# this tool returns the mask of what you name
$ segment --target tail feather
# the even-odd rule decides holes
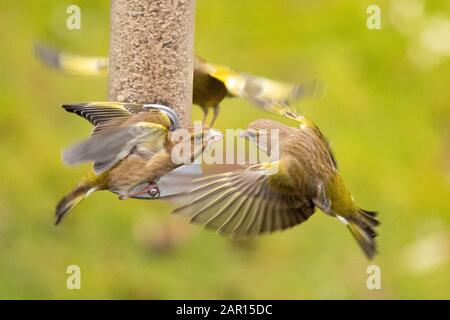
[[[378,212],[363,210],[365,209],[358,209],[358,213],[365,217],[366,218],[370,219],[372,221],[377,225],[379,225],[379,221],[377,219],[376,221],[377,213]]]
[[[34,46],[34,51],[36,58],[46,65],[47,66],[56,69],[60,69],[60,55],[59,51],[50,47],[44,45],[40,43],[36,43]]]
[[[375,218],[377,214],[376,212],[367,211],[362,209],[358,209],[356,217],[348,218],[348,222],[347,226],[353,236],[369,259],[373,259],[377,253],[377,248],[375,238],[378,235],[374,228],[380,225],[379,221]]]
[[[78,186],[68,194],[61,199],[58,203],[56,207],[56,211],[55,215],[56,219],[55,221],[55,225],[58,225],[66,215],[67,213],[81,202],[91,193],[96,189],[90,185],[82,184]]]

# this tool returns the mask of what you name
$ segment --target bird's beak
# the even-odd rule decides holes
[[[213,143],[222,139],[223,139],[223,134],[219,131],[215,129],[209,129],[207,134],[206,137],[206,142],[211,143]]]

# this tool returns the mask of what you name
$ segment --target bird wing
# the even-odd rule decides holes
[[[231,96],[235,96],[249,100],[255,105],[267,111],[284,116],[287,113],[298,114],[298,110],[291,105],[298,100],[304,97],[317,95],[319,86],[319,82],[315,81],[310,83],[300,84],[290,84],[236,72],[224,66],[210,64],[210,75],[223,83]]]
[[[123,103],[115,102],[93,102],[89,103],[67,104],[63,105],[63,107],[67,112],[74,113],[88,120],[92,125],[97,126],[113,120],[118,121],[123,121],[127,119],[131,116],[138,113],[147,111],[142,104]]]
[[[314,204],[308,199],[298,196],[299,192],[279,188],[272,182],[278,178],[277,174],[271,175],[272,166],[276,163],[272,162],[254,165],[235,171],[203,177],[192,181],[194,187],[189,191],[165,197],[165,199],[174,201],[183,205],[177,208],[173,213],[191,216],[191,222],[202,224],[209,228],[236,238],[240,238],[257,235],[290,228],[307,220],[314,213]]]
[[[41,43],[34,44],[34,49],[37,59],[47,66],[54,69],[59,70],[65,73],[77,75],[84,75],[93,76],[98,75],[102,76],[105,75],[108,69],[109,62],[107,57],[91,57],[73,54],[61,51]]]
[[[157,104],[140,104],[113,102],[92,102],[88,103],[70,104],[63,105],[63,108],[70,113],[74,113],[84,118],[95,126],[92,134],[96,134],[104,130],[120,126],[129,119],[134,116],[139,115],[136,117],[142,121],[161,123],[157,121],[164,121],[161,119],[166,119],[170,122],[169,129],[173,131],[180,128],[180,126],[177,114],[169,107]],[[154,117],[147,117],[146,113],[152,113],[155,117],[157,114],[160,120]],[[133,121],[138,122],[134,117]]]
[[[157,152],[164,148],[164,143],[167,137],[168,129],[162,125],[146,122],[139,122],[127,127],[122,127],[105,130],[91,136],[90,138],[63,151],[62,157],[64,162],[70,165],[91,161],[95,162],[94,167],[95,174],[100,174],[110,168],[133,152],[138,152],[150,157]]]

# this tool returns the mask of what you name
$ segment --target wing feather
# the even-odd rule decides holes
[[[141,104],[124,103],[114,102],[93,102],[91,103],[65,104],[64,103],[63,107],[67,112],[74,113],[84,118],[89,121],[92,125],[96,126],[114,119],[119,119],[126,120],[132,115],[142,112],[146,111]]]
[[[242,218],[232,231],[231,237],[236,238],[241,238],[245,234],[249,233],[251,227],[255,222],[257,214],[257,210],[255,210],[255,202],[257,207],[259,207],[260,199],[256,197],[251,197],[249,196],[246,201],[247,205],[245,209],[242,213]]]
[[[88,139],[82,142],[72,146],[63,151],[62,157],[64,162],[70,165],[85,162],[93,161],[96,174],[100,174],[110,168],[133,152],[137,151],[150,156],[163,148],[167,133],[167,129],[161,125],[144,122],[140,122],[132,126],[124,128],[118,128],[103,131],[92,136]]]
[[[220,233],[231,233],[234,229],[230,230],[230,226],[233,228],[232,225],[233,220],[235,220],[238,216],[238,215],[241,211],[243,206],[249,204],[248,198],[249,198],[248,194],[245,194],[245,192],[251,187],[249,186],[243,190],[245,195],[240,196],[240,194],[236,193],[236,205],[235,205],[233,210],[231,211],[230,212],[228,217],[225,221],[217,230]]]
[[[191,216],[191,222],[202,224],[207,228],[216,230],[217,232],[227,234],[234,238],[240,238],[262,234],[289,228],[308,219],[314,213],[314,205],[299,192],[280,190],[271,181],[271,176],[267,174],[267,164],[258,164],[234,171],[207,176],[192,181],[193,188],[189,191],[165,197],[181,204],[173,213]]]

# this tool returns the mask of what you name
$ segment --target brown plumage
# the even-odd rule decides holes
[[[83,142],[73,146],[63,152],[63,160],[68,164],[93,161],[95,173],[99,174],[110,168],[133,151],[133,147],[142,154],[152,155],[160,150],[165,142],[168,132],[180,127],[174,111],[164,106],[151,104],[147,105],[112,102],[90,102],[92,103],[70,104],[62,105],[65,110],[83,117],[95,126],[91,137]]]
[[[147,195],[151,198],[158,196],[159,190],[156,182],[158,178],[170,172],[183,164],[173,163],[171,158],[172,148],[181,143],[191,145],[195,143],[201,143],[201,148],[189,148],[191,160],[199,156],[207,145],[221,137],[217,131],[204,127],[199,130],[190,129],[187,133],[187,138],[181,142],[172,142],[170,128],[177,126],[164,111],[151,109],[147,110],[141,106],[146,111],[132,112],[127,116],[118,116],[122,111],[131,109],[123,104],[113,103],[111,111],[106,103],[65,105],[65,109],[83,116],[96,126],[92,137],[85,141],[72,147],[62,155],[67,163],[94,161],[94,167],[70,194],[64,197],[56,206],[57,225],[68,211],[94,191],[103,190],[110,190],[119,194],[121,199],[125,199],[136,194]],[[135,109],[138,110],[138,105],[134,105]]]
[[[119,194],[121,199],[125,199],[139,195],[142,195],[142,190],[134,192],[132,190],[140,190],[143,185],[157,182],[159,178],[176,169],[184,164],[192,164],[203,152],[208,145],[222,138],[222,135],[217,131],[204,126],[200,131],[196,131],[196,129],[192,127],[188,129],[189,133],[187,139],[180,142],[174,142],[171,138],[171,132],[168,136],[163,148],[161,150],[149,157],[139,153],[134,153],[121,161],[120,165],[113,167],[109,173],[104,188]],[[179,162],[173,162],[173,148],[180,144],[185,144],[188,154],[186,159],[183,159],[183,163]]]
[[[239,170],[216,175],[207,176],[193,181],[193,186],[189,191],[168,197],[182,204],[173,212],[190,215],[193,222],[200,223],[219,232],[229,234],[233,237],[245,237],[287,229],[305,221],[312,215],[316,206],[327,214],[337,218],[347,226],[368,257],[373,258],[376,252],[375,238],[376,234],[374,228],[379,224],[375,217],[375,213],[363,210],[358,207],[338,172],[335,160],[327,143],[317,126],[302,118],[300,128],[288,127],[273,120],[257,120],[250,124],[245,132],[245,137],[267,151],[269,155],[275,156],[275,148],[279,148],[279,158],[263,163],[245,166]],[[279,130],[279,142],[268,146],[262,143],[275,133],[272,129]]]

